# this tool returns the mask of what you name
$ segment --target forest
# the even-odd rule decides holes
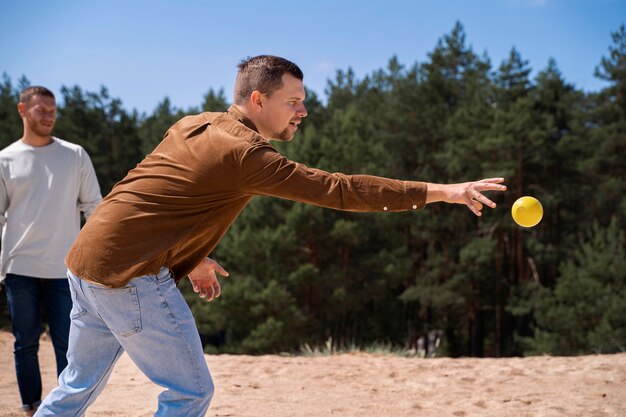
[[[546,354],[565,355],[626,352],[626,31],[624,25],[611,32],[612,39],[594,73],[606,86],[599,91],[585,92],[565,80],[554,59],[532,77],[533,69],[514,46],[503,63],[492,63],[486,53],[478,54],[470,46],[460,21],[436,43],[425,61],[406,65],[392,56],[386,65],[358,80],[352,68],[339,70],[327,84],[324,99],[309,90],[306,103],[309,114],[292,143],[271,143],[289,158],[328,171],[442,183],[461,182],[491,177],[506,177],[507,193],[489,194],[499,206],[478,218],[462,205],[430,204],[422,212],[350,214],[268,197],[255,197],[211,256],[230,272],[230,278],[221,279],[223,294],[211,304],[197,297],[186,279],[179,285],[193,312],[207,353],[299,353],[304,346],[362,347],[379,344],[415,350],[417,341],[437,337],[441,343],[427,355],[494,357]],[[91,157],[104,195],[158,144],[169,126],[187,114],[228,109],[223,88],[209,87],[199,107],[177,108],[166,96],[149,115],[128,109],[102,85],[99,91],[85,91],[78,85],[62,87],[54,136],[82,145]],[[23,128],[16,107],[20,90],[30,84],[27,73],[14,81],[5,73],[0,81],[0,149],[19,139]],[[523,228],[514,223],[509,212],[514,201],[525,194],[538,198],[544,207],[544,218],[535,228]],[[8,327],[6,301],[3,293],[1,326]]]

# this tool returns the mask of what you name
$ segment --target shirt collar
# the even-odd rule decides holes
[[[246,116],[245,116],[234,104],[230,106],[228,110],[228,114],[232,116],[238,120],[243,124],[250,129],[254,130],[256,133],[260,133],[252,121]]]

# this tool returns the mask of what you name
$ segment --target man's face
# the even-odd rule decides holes
[[[51,97],[38,95],[34,95],[27,103],[18,103],[18,111],[30,131],[36,135],[42,137],[46,137],[50,136],[56,122],[57,110],[55,100]]]
[[[293,137],[297,129],[303,118],[307,116],[307,112],[304,105],[305,93],[303,82],[290,74],[286,73],[282,77],[283,86],[279,89],[273,92],[270,96],[262,95],[262,100],[263,106],[257,122],[259,131],[266,138],[290,141]]]

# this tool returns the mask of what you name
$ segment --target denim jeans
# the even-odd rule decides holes
[[[34,409],[41,402],[42,386],[38,357],[39,341],[42,329],[41,322],[41,305],[45,307],[51,337],[56,357],[57,374],[60,374],[67,364],[66,354],[68,346],[68,337],[70,325],[70,314],[72,303],[67,279],[47,279],[31,277],[14,274],[7,274],[4,283],[6,287],[8,305],[11,316],[13,334],[15,338],[14,347],[14,356],[17,380],[24,410]]]
[[[159,395],[156,416],[204,416],[210,404],[214,389],[194,319],[190,310],[166,267],[157,275],[149,275],[132,279],[125,287],[112,289],[99,286],[79,278],[68,271],[69,282],[73,300],[68,355],[68,366],[59,378],[59,385],[44,399],[35,416],[83,416],[87,408],[103,390],[112,372],[114,365],[124,351],[148,378],[166,389]]]

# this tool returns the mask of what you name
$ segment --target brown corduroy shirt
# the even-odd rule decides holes
[[[227,113],[206,113],[184,117],[168,130],[162,142],[116,186],[91,215],[67,255],[66,264],[71,271],[82,278],[109,287],[123,287],[134,277],[157,273],[164,266],[170,269],[177,281],[189,274],[216,246],[227,230],[254,195],[273,196],[340,210],[359,212],[400,211],[424,208],[427,188],[424,182],[401,181],[366,175],[347,175],[314,169],[290,160],[276,151],[257,131],[254,125],[232,105]]]

